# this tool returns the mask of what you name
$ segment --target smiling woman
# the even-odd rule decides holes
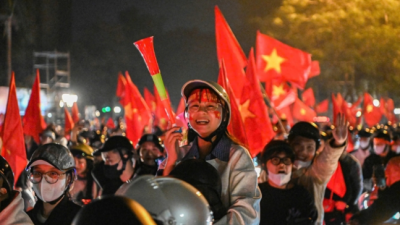
[[[259,202],[261,198],[260,192],[257,186],[257,177],[252,160],[248,152],[244,147],[237,143],[227,130],[230,119],[231,112],[230,107],[230,100],[225,90],[215,82],[199,80],[193,80],[184,84],[181,92],[186,104],[185,116],[189,122],[188,140],[191,144],[181,147],[176,143],[184,137],[181,133],[177,132],[181,127],[174,127],[166,132],[164,143],[168,156],[166,160],[161,164],[159,169],[162,170],[164,175],[168,175],[175,165],[181,161],[195,158],[205,161],[213,166],[218,172],[221,179],[222,190],[221,195],[221,201],[224,207],[228,209],[225,215],[213,224],[259,224]]]

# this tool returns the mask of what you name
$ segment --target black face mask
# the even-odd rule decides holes
[[[124,170],[118,170],[117,168],[119,163],[118,163],[114,165],[104,165],[104,175],[109,179],[115,179],[119,178],[123,171]]]

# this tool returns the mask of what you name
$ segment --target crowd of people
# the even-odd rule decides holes
[[[89,121],[81,121],[76,124],[68,138],[61,135],[57,127],[51,125],[41,133],[40,143],[36,143],[29,137],[24,138],[28,160],[25,172],[15,178],[12,169],[6,160],[0,156],[0,224],[29,224],[42,225],[47,224],[201,224],[299,224],[379,224],[392,219],[400,209],[400,130],[393,124],[357,129],[349,127],[344,115],[338,114],[334,124],[327,126],[319,126],[313,123],[300,121],[289,127],[286,123],[258,156],[253,159],[246,148],[227,129],[231,116],[231,106],[229,96],[221,86],[211,81],[191,80],[184,85],[181,92],[186,104],[185,115],[189,129],[183,133],[181,127],[173,126],[164,132],[161,138],[155,134],[143,134],[136,147],[124,134],[122,120],[115,129],[109,130],[104,126],[92,130]],[[256,173],[255,160],[261,167],[261,173]],[[188,144],[181,145],[183,139]]]

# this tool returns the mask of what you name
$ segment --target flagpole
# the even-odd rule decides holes
[[[272,107],[271,102],[261,82],[260,83],[259,82],[260,86],[260,87],[264,98],[268,106],[272,109],[274,114],[277,116],[278,120],[278,122],[281,128],[284,133],[285,137],[286,136],[288,135],[288,131],[286,131],[285,127],[284,127],[282,122],[279,116],[274,107]]]

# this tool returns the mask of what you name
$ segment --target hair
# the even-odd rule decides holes
[[[271,140],[264,148],[264,149],[262,152],[262,163],[266,163],[268,160],[277,155],[281,153],[285,153],[287,157],[289,157],[294,163],[295,158],[295,154],[292,148],[286,141],[278,140]]]

